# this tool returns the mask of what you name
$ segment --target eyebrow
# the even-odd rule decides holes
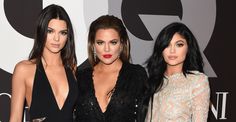
[[[111,39],[113,40],[109,40],[109,42],[112,41],[120,41],[117,39]],[[100,40],[94,40],[96,41],[100,41],[104,42],[105,41],[98,39]]]
[[[186,42],[182,40],[178,40],[177,42],[176,40],[176,43],[181,42],[185,43]]]
[[[62,30],[59,31],[68,31],[67,27],[66,29]],[[56,30],[54,28],[48,27],[49,29]]]
[[[120,41],[117,39],[111,39],[113,40],[109,40],[112,41]]]
[[[102,40],[96,40],[94,41],[105,42]]]

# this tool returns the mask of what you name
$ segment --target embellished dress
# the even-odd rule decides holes
[[[210,90],[209,86],[208,77],[204,74],[197,71],[192,71],[193,74],[186,74],[186,76],[182,73],[172,74],[174,75],[168,76],[164,76],[167,78],[164,78],[164,83],[160,91],[156,92],[153,97],[153,103],[151,99],[150,102],[148,111],[145,122],[207,122],[208,113],[209,107]]]

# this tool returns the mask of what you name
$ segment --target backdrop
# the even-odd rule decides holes
[[[0,3],[0,87],[0,122],[8,122],[9,120],[11,93],[11,77],[16,63],[27,58],[33,45],[34,26],[38,13],[46,6],[50,4],[57,4],[63,6],[68,13],[72,21],[76,37],[76,52],[79,65],[86,63],[87,55],[87,31],[90,23],[98,17],[105,14],[112,14],[122,19],[128,30],[131,42],[131,54],[133,63],[143,65],[146,60],[151,54],[155,38],[163,27],[172,22],[176,21],[185,23],[193,32],[197,39],[203,56],[205,65],[204,69],[209,78],[211,90],[211,104],[209,114],[209,122],[216,122],[220,121],[227,122],[231,122],[236,121],[236,117],[232,117],[235,109],[235,96],[233,93],[235,81],[234,76],[236,66],[235,61],[236,42],[234,35],[236,26],[235,7],[235,0],[147,0],[90,0],[17,0],[1,0]],[[24,121],[28,121],[27,107],[24,113]]]

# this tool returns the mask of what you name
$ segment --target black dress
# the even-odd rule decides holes
[[[143,96],[146,89],[146,85],[147,75],[145,69],[139,65],[136,65],[128,63],[123,63],[122,67],[119,73],[118,79],[116,83],[115,88],[110,101],[105,112],[103,113],[96,98],[92,76],[93,71],[92,68],[86,68],[77,72],[76,75],[78,81],[79,91],[78,101],[76,109],[76,118],[77,122],[133,122],[138,121],[138,117],[142,109]]]
[[[77,83],[74,77],[71,69],[66,67],[65,68],[67,78],[69,89],[68,95],[62,108],[60,109],[57,104],[56,100],[49,82],[42,64],[42,62],[40,62],[37,66],[34,80],[32,96],[32,100],[29,112],[31,121],[34,119],[40,119],[44,121],[42,122],[72,122],[73,120],[73,113],[78,94],[78,90]]]

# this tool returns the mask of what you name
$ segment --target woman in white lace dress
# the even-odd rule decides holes
[[[187,26],[181,23],[171,23],[162,30],[158,36],[155,43],[153,53],[147,62],[147,68],[148,68],[151,97],[149,104],[148,111],[145,121],[148,122],[205,122],[207,121],[209,106],[210,90],[208,81],[208,77],[203,73],[203,62],[197,41],[192,33]]]

